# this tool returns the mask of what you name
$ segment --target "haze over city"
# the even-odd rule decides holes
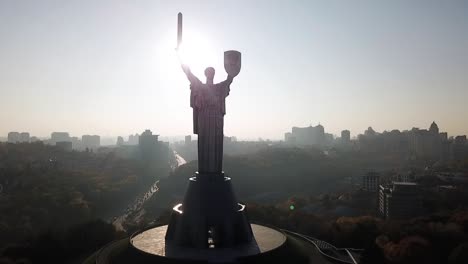
[[[171,263],[286,264],[464,264],[468,263],[468,1],[402,0],[383,1],[365,0],[237,0],[92,0],[21,0],[0,2],[0,264],[22,263],[83,264]]]
[[[1,1],[0,7],[0,87],[2,102],[0,135],[5,136],[10,131],[27,131],[36,136],[48,137],[52,131],[67,131],[74,135],[97,134],[104,136],[125,136],[149,129],[164,136],[191,134],[191,109],[188,105],[189,85],[180,68],[175,52],[176,38],[174,13],[186,11],[184,30],[187,48],[192,49],[189,61],[195,74],[202,79],[205,66],[216,67],[215,81],[222,81],[226,76],[223,67],[223,51],[234,48],[242,51],[243,68],[229,95],[224,134],[245,138],[262,138],[280,139],[293,126],[323,125],[329,133],[338,134],[346,128],[355,136],[371,126],[377,131],[397,129],[426,128],[434,120],[451,135],[468,134],[466,107],[468,75],[468,5],[466,1],[441,2],[437,1],[364,1],[354,2],[332,1],[242,1],[223,2],[213,1],[66,1]]]

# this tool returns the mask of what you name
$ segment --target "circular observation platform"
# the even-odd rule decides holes
[[[198,260],[216,263],[231,263],[236,261],[236,259],[266,253],[280,248],[286,241],[286,236],[281,232],[271,228],[259,225],[253,224],[251,226],[255,238],[249,243],[232,247],[225,247],[217,248],[213,247],[202,249],[193,248],[170,245],[166,243],[165,236],[167,229],[167,225],[148,229],[134,234],[130,239],[130,245],[137,250],[156,257],[162,257],[175,260]]]
[[[259,225],[252,224],[252,228],[257,246],[257,251],[253,246],[249,247],[206,249],[200,251],[191,249],[187,251],[183,248],[178,248],[174,257],[167,256],[167,250],[165,246],[164,230],[167,229],[167,225],[149,228],[140,232],[135,233],[132,237],[112,242],[102,248],[87,258],[83,263],[86,264],[125,264],[138,263],[177,264],[225,263],[236,264],[288,264],[292,263],[297,264],[322,264],[343,263],[350,264],[354,262],[346,261],[337,261],[337,259],[331,259],[325,255],[308,239],[301,235]]]

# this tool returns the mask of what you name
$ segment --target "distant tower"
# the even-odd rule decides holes
[[[139,136],[139,140],[138,144],[143,158],[150,160],[153,157],[157,147],[159,146],[158,141],[158,136],[160,135],[153,135],[151,130],[147,129]]]
[[[129,135],[128,140],[128,145],[138,145],[139,143],[139,139],[140,135],[138,134],[134,134],[136,135]]]
[[[24,142],[29,143],[30,141],[30,134],[27,132],[24,132],[20,133],[20,142]]]
[[[123,137],[119,136],[117,139],[117,141],[116,145],[119,146],[123,146],[124,145],[124,141]]]
[[[343,143],[349,143],[350,141],[350,131],[348,130],[345,130],[341,131],[341,139]]]
[[[139,136],[139,143],[140,147],[145,146],[147,146],[157,144],[159,135],[153,135],[151,130],[147,129]]]
[[[324,128],[320,123],[315,127],[318,129],[318,133],[323,134],[324,134]]]
[[[68,132],[52,132],[51,135],[51,140],[50,140],[53,145],[54,145],[58,142],[65,142],[70,141],[70,136]]]
[[[364,133],[364,135],[369,136],[375,136],[376,134],[375,129],[374,131],[372,127],[369,127]]]
[[[191,139],[191,135],[187,135],[186,137],[185,135],[185,145],[190,145],[192,140]]]
[[[439,130],[438,125],[434,122],[432,122],[431,127],[430,125],[429,131],[434,134],[439,134]]]
[[[11,143],[16,143],[20,142],[20,139],[21,137],[19,132],[9,132],[8,135],[8,142]]]
[[[325,135],[324,127],[319,123],[315,128],[316,132],[315,133],[315,144],[321,146],[323,146],[324,145],[326,140]]]

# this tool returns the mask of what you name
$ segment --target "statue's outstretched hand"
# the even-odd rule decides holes
[[[191,84],[201,84],[201,82],[191,71],[189,66],[185,64],[182,63],[181,66],[183,70]]]
[[[190,67],[189,66],[185,64],[181,64],[181,66],[183,70],[186,74],[190,72]]]

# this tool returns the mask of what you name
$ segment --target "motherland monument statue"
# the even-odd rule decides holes
[[[193,109],[193,132],[198,135],[198,169],[190,179],[182,202],[173,207],[171,216],[168,224],[157,221],[125,238],[109,243],[85,260],[85,264],[168,263],[223,263],[227,264],[294,263],[300,264],[313,263],[335,263],[337,259],[333,257],[331,262],[320,256],[321,252],[314,240],[301,234],[249,222],[244,204],[238,202],[232,186],[231,179],[223,173],[223,142],[224,116],[226,112],[225,99],[229,94],[233,79],[239,74],[241,66],[241,52],[231,50],[224,53],[224,66],[228,76],[222,83],[213,83],[215,70],[209,66],[205,71],[206,83],[201,82],[191,71],[188,65],[182,64],[182,68],[190,82],[190,105]],[[178,13],[178,47],[182,42],[182,14]],[[166,195],[173,196],[173,189],[162,186],[160,192],[167,191]],[[348,252],[353,261],[343,263],[356,263],[352,255]]]
[[[215,73],[215,69],[211,67],[205,69],[206,82],[202,83],[191,71],[189,66],[185,64],[181,65],[184,72],[190,82],[190,105],[193,109],[193,133],[198,135],[198,169],[199,173],[214,175],[221,175],[222,169],[224,129],[224,116],[226,113],[225,98],[229,95],[231,82],[233,82],[233,78],[239,74],[241,66],[241,53],[237,51],[231,50],[224,53],[225,69],[228,75],[225,81],[215,84],[213,82]],[[180,46],[181,40],[182,42],[180,29],[178,41]],[[179,28],[182,25],[180,21]]]
[[[252,238],[252,231],[244,211],[245,206],[238,203],[231,186],[231,179],[225,176],[222,169],[224,129],[224,116],[226,112],[225,99],[229,94],[232,81],[239,74],[241,66],[241,52],[232,50],[224,52],[224,66],[228,75],[226,81],[214,84],[215,68],[209,67],[205,69],[206,82],[204,83],[192,73],[188,65],[182,64],[182,68],[190,83],[190,105],[193,109],[193,133],[198,135],[198,170],[190,180],[189,185],[183,203],[176,206],[171,217],[166,236],[167,243],[182,246],[191,246],[200,248],[215,247],[225,247],[250,242]],[[182,42],[182,13],[178,14],[178,48]]]

